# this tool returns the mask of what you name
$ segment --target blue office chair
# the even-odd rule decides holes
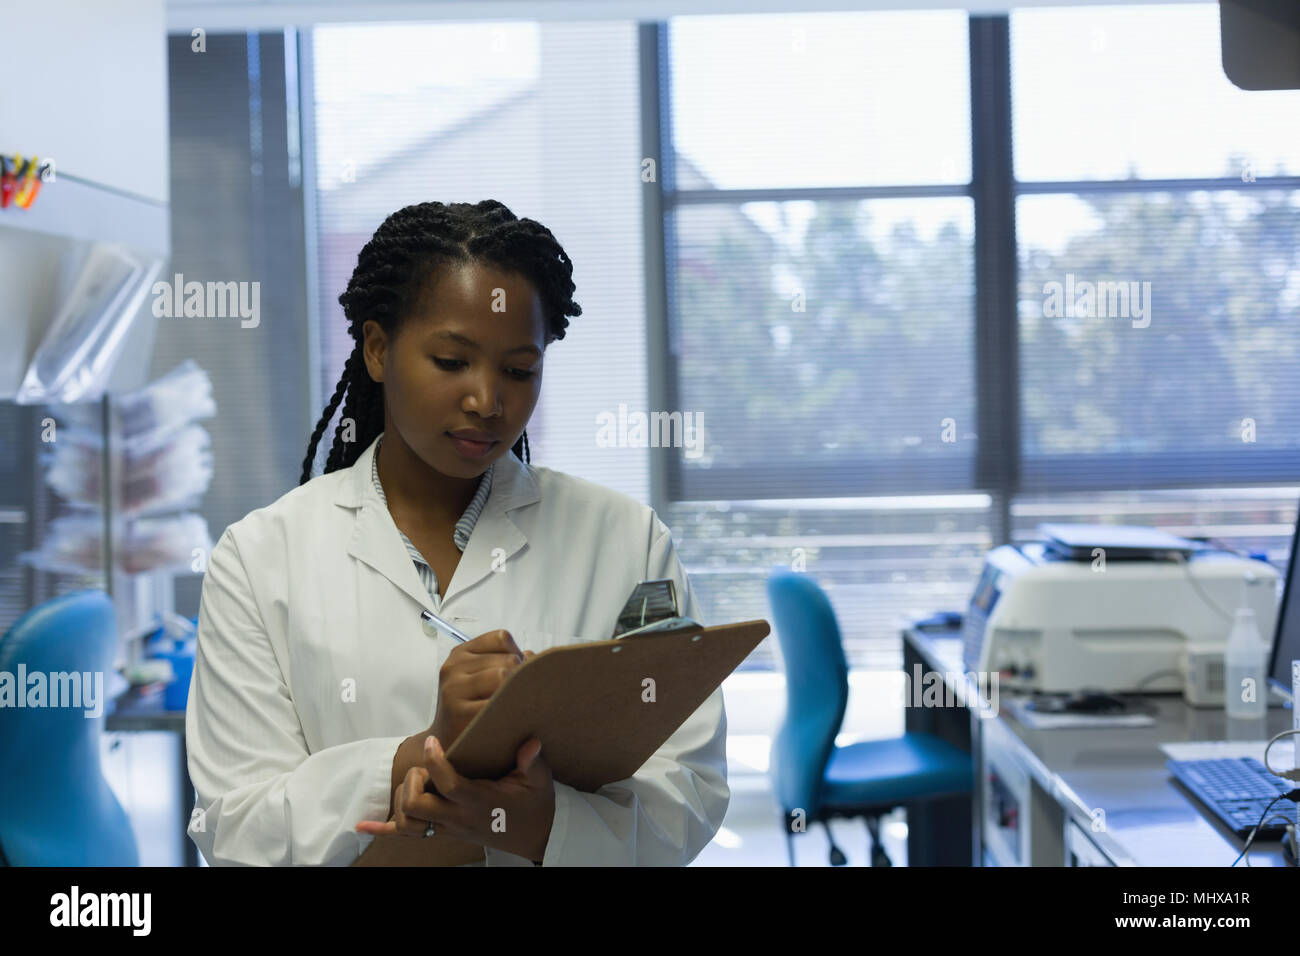
[[[970,791],[973,784],[973,765],[969,754],[930,734],[908,733],[893,739],[866,741],[839,748],[834,742],[845,715],[848,696],[848,668],[835,615],[826,594],[810,575],[776,568],[768,580],[767,589],[786,669],[787,711],[772,748],[771,773],[782,815],[790,866],[794,866],[793,829],[801,810],[803,823],[821,822],[831,843],[831,865],[844,865],[846,857],[833,840],[828,821],[835,817],[864,817],[872,842],[871,865],[893,865],[880,840],[879,818],[903,804]]]
[[[101,767],[100,743],[105,717],[87,718],[85,708],[0,706],[0,852],[9,866],[138,866],[138,850],[129,819],[104,778]],[[89,590],[58,597],[25,613],[0,640],[0,671],[18,677],[20,663],[28,675],[85,672],[108,674],[112,670],[116,639],[114,606],[104,592]],[[46,704],[54,702],[47,689]]]

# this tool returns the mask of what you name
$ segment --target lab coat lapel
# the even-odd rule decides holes
[[[513,521],[510,512],[541,500],[536,480],[531,470],[510,451],[495,462],[491,492],[483,510],[473,529],[464,552],[445,594],[444,603],[479,584],[527,544],[527,537]]]
[[[422,583],[388,509],[375,491],[371,477],[373,458],[378,440],[378,436],[349,470],[348,478],[343,482],[336,503],[344,507],[355,509],[355,518],[347,549],[349,554],[382,575],[417,602],[422,609],[429,604],[429,595]]]
[[[428,607],[430,600],[389,512],[375,490],[371,478],[373,456],[379,440],[379,435],[354,463],[335,500],[336,504],[357,511],[348,544],[348,553],[386,578],[423,607]],[[505,561],[527,544],[527,538],[509,516],[510,511],[540,501],[536,480],[528,468],[510,451],[496,461],[491,492],[451,581],[444,591],[444,605],[458,593],[468,590],[493,572],[493,559]]]

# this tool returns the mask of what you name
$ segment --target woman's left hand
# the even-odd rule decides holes
[[[358,832],[374,834],[400,834],[421,839],[431,822],[436,833],[539,861],[543,858],[554,818],[555,796],[550,766],[540,757],[541,741],[534,737],[525,742],[517,753],[517,767],[499,780],[478,780],[461,777],[450,764],[435,736],[425,741],[425,766],[412,767],[394,792],[394,813],[388,822],[363,821],[355,826]]]

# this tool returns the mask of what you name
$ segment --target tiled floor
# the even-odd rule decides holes
[[[722,829],[692,864],[702,866],[787,866],[787,856],[780,818],[767,773],[769,741],[778,728],[785,709],[784,678],[780,673],[739,673],[726,680],[723,688],[728,720],[728,758],[731,801]],[[105,775],[130,816],[137,835],[142,866],[180,865],[183,839],[175,780],[179,750],[176,736],[164,733],[106,734],[103,747]],[[903,732],[903,710],[900,698],[903,676],[900,672],[854,672],[850,674],[849,705],[837,743],[895,736]],[[830,828],[850,865],[867,865],[870,843],[862,820],[835,820]],[[829,846],[821,824],[795,838],[795,859],[799,866],[828,866]],[[906,824],[901,810],[883,822],[885,847],[896,866],[906,863]]]

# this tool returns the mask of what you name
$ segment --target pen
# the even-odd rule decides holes
[[[449,623],[426,609],[421,611],[420,617],[422,622],[427,622],[441,632],[462,643],[469,641],[469,637]]]

